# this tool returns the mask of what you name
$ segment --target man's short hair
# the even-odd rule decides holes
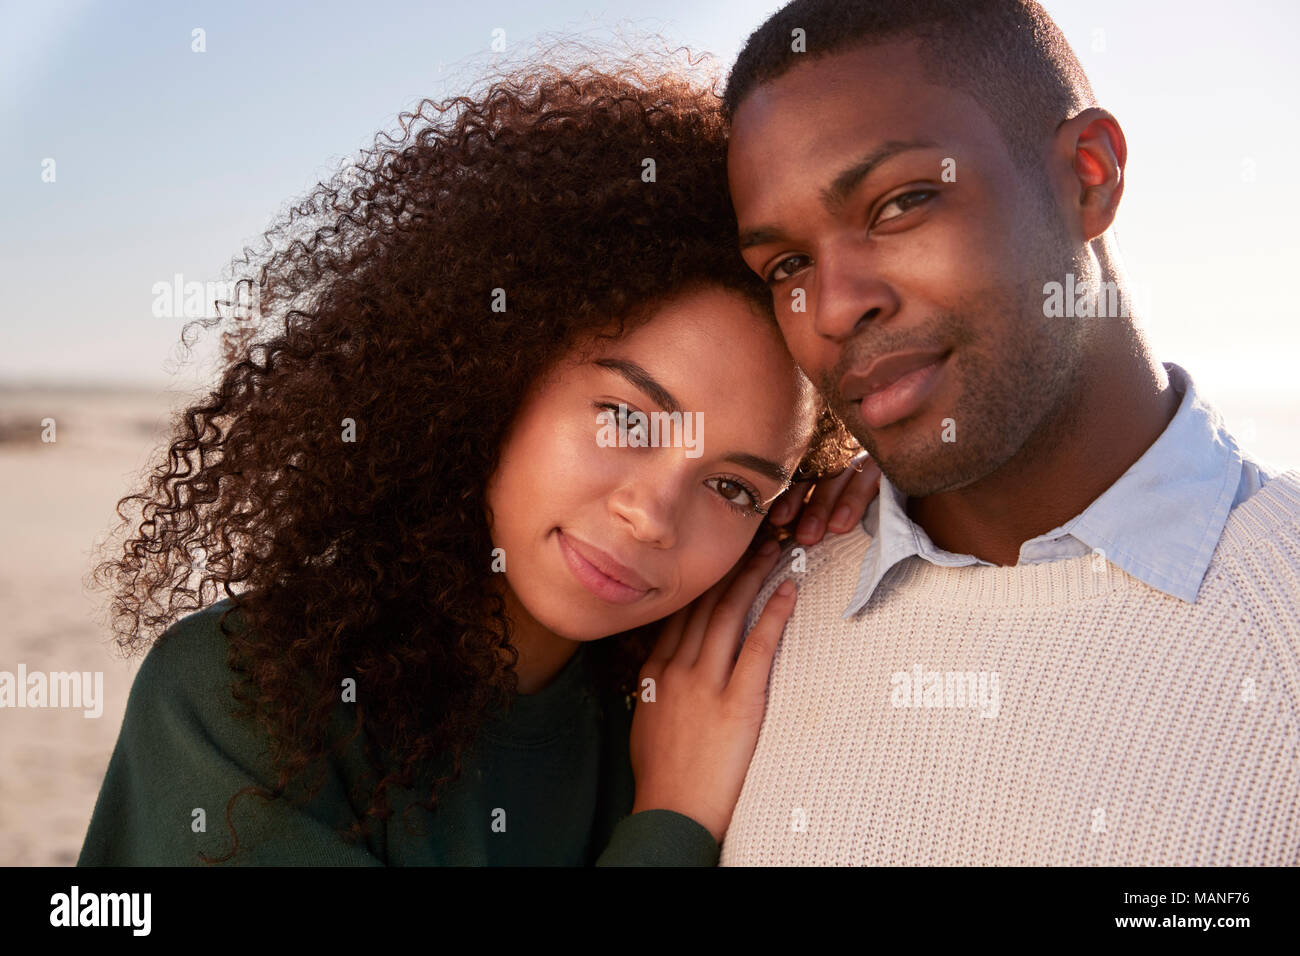
[[[778,78],[801,62],[871,44],[911,38],[920,39],[919,51],[929,81],[969,92],[997,124],[1013,158],[1022,167],[1034,164],[1059,124],[1095,102],[1090,84],[1066,39],[1041,6],[1032,0],[792,0],[750,35],[730,74],[723,96],[723,109],[730,120],[743,99],[758,86]],[[806,52],[796,52],[796,29],[801,29]]]

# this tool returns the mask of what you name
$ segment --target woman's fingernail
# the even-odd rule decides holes
[[[787,578],[779,585],[776,591],[777,594],[784,596],[791,594],[794,590],[794,585],[791,579]]]
[[[759,554],[765,556],[769,556],[775,553],[778,549],[778,545],[776,541],[770,539],[763,544],[759,550]]]
[[[835,513],[831,523],[836,526],[843,527],[849,523],[851,514],[851,508],[847,505],[842,505]]]
[[[822,522],[820,518],[810,516],[804,519],[800,524],[798,530],[799,534],[806,537],[815,537],[821,534],[822,528]]]

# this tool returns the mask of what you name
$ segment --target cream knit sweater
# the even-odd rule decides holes
[[[861,527],[807,550],[806,571],[798,572],[788,551],[759,594],[758,610],[781,580],[793,576],[800,593],[774,662],[760,738],[721,851],[720,865],[1295,865],[1300,854],[1300,469],[1280,474],[1230,513],[1195,604],[1168,596],[1093,555],[1025,566],[940,568],[914,556],[893,567],[861,613],[844,621],[870,538]]]

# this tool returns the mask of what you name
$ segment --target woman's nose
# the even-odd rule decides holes
[[[686,478],[665,471],[644,469],[633,475],[610,496],[610,507],[616,517],[626,524],[629,533],[640,542],[665,549],[674,547],[677,541],[679,520],[684,508]]]

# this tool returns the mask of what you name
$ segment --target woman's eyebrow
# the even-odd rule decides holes
[[[654,379],[650,373],[635,362],[616,358],[601,358],[592,363],[618,373],[633,385],[649,395],[654,402],[671,413],[681,411],[680,403],[670,392]],[[782,465],[769,459],[746,452],[732,452],[722,456],[724,460],[749,468],[785,486],[789,484],[792,476]]]
[[[619,373],[633,385],[647,394],[656,404],[670,412],[681,412],[681,406],[674,396],[654,379],[647,370],[635,363],[627,360],[614,358],[597,359],[593,364]]]
[[[791,475],[787,470],[777,463],[765,458],[745,452],[734,452],[723,456],[724,460],[749,468],[784,485],[790,484]]]

